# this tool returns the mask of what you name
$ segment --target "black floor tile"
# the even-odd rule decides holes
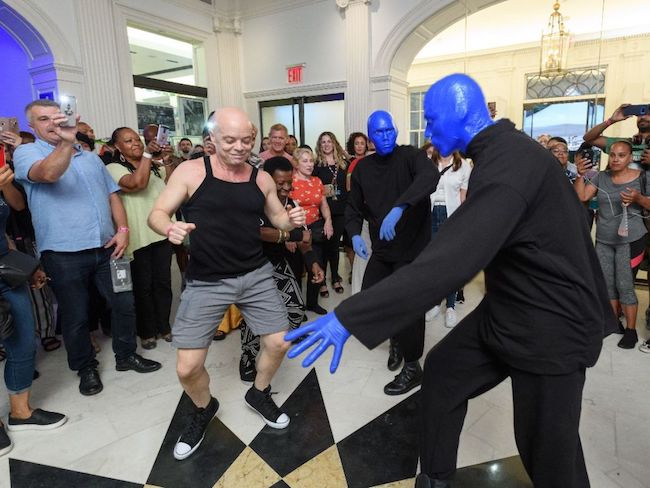
[[[528,476],[522,464],[519,456],[515,456],[459,469],[454,478],[454,488],[474,488],[478,487],[487,488],[533,488],[533,485]]]
[[[364,488],[415,477],[418,458],[418,431],[421,427],[419,414],[420,396],[419,390],[337,444],[349,488]]]
[[[188,413],[192,412],[193,404],[184,392],[164,439],[149,477],[147,483],[167,488],[185,488],[189,486],[196,488],[211,488],[245,448],[245,444],[218,419],[218,415],[211,421],[202,444],[194,454],[185,460],[178,461],[173,458],[173,448],[181,432],[189,420]]]
[[[281,480],[279,481],[270,487],[271,488],[290,488],[288,484],[285,481]]]
[[[315,370],[313,368],[310,372],[282,406],[282,408],[292,420],[286,429],[279,430],[266,427],[259,433],[249,446],[281,476],[285,476],[334,444],[333,436]]]
[[[89,487],[98,488],[142,488],[142,485],[68,470],[9,458],[10,480],[12,488],[85,488]]]

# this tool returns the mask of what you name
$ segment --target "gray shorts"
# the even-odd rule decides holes
[[[272,275],[273,267],[268,263],[261,267],[240,277],[222,279],[216,282],[189,281],[183,292],[172,330],[173,339],[172,344],[175,348],[190,349],[207,348],[212,343],[212,339],[226,311],[231,304],[237,305],[249,328],[257,335],[266,335],[289,330],[287,312]]]

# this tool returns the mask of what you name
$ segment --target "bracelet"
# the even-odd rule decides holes
[[[124,226],[120,226],[122,227],[118,227],[117,232],[120,233],[127,233],[129,232],[129,228]]]
[[[170,234],[173,228],[173,221],[172,224],[171,222],[165,232],[165,234],[169,239],[170,235]]]
[[[153,155],[145,151],[142,156],[143,158],[152,159]]]
[[[285,231],[281,230],[279,230],[279,235],[277,240],[276,243],[279,243],[277,244],[284,242],[286,239],[286,235]]]

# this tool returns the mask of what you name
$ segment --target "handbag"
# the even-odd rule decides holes
[[[325,242],[324,225],[324,220],[322,218],[318,220],[307,226],[310,231],[311,231],[312,243],[316,243],[319,244]]]
[[[8,253],[0,257],[0,279],[4,280],[7,285],[12,288],[22,285],[29,281],[40,265],[40,262],[35,258],[27,254],[14,250],[9,250]]]

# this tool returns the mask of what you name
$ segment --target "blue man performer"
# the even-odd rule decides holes
[[[427,136],[444,157],[457,149],[475,161],[466,201],[445,223],[429,246],[413,261],[371,288],[346,300],[331,313],[286,335],[286,341],[310,334],[288,354],[291,358],[314,346],[302,365],[309,366],[332,344],[335,351],[330,370],[336,371],[344,344],[351,333],[370,349],[404,329],[407,317],[417,317],[484,269],[486,294],[480,305],[427,354],[422,387],[421,472],[416,479],[416,488],[450,488],[456,467],[458,443],[469,400],[488,391],[510,376],[512,383],[516,442],[525,467],[536,488],[581,488],[590,487],[578,431],[586,368],[594,365],[600,352],[604,334],[614,331],[616,322],[609,305],[606,288],[579,200],[553,156],[506,120],[492,122],[481,90],[473,78],[455,73],[433,84],[423,101]]]

